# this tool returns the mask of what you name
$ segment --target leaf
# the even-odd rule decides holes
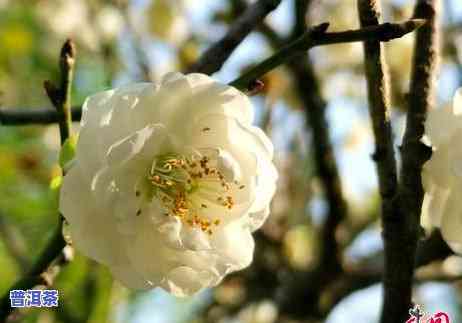
[[[61,175],[56,175],[58,176],[54,176],[51,180],[49,186],[53,200],[56,204],[57,206],[59,203],[59,199],[60,189],[62,184],[63,176]]]
[[[50,183],[50,188],[52,191],[56,191],[59,190],[60,186],[61,186],[63,177],[60,175],[61,176],[56,176],[53,178],[52,179]]]
[[[60,166],[64,169],[69,162],[74,158],[77,141],[77,136],[70,136],[64,143],[61,148],[59,156],[59,162]]]

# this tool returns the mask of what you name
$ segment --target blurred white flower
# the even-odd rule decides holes
[[[238,317],[240,322],[250,323],[271,323],[276,322],[278,315],[278,310],[275,304],[272,300],[264,300],[258,303],[253,303],[249,306],[245,307],[244,309],[239,312]]]
[[[122,15],[120,11],[116,8],[112,6],[106,6],[99,10],[96,19],[96,23],[101,35],[106,41],[110,41],[114,39],[119,35],[123,28],[125,23]]]
[[[92,27],[89,8],[86,2],[81,0],[75,0],[71,1],[65,0],[56,0],[52,1],[43,1],[38,3],[37,11],[39,16],[45,25],[47,25],[55,34],[68,38],[72,38],[82,43],[91,49],[97,49],[99,45],[99,40]]]
[[[187,19],[186,17],[184,5],[182,0],[152,0],[147,8],[143,9],[143,15],[134,21],[137,26],[137,29],[147,32],[151,35],[173,45],[180,45],[189,37],[190,33]]]
[[[462,188],[462,88],[455,93],[452,106],[430,111],[428,117],[426,125],[426,135],[433,147],[433,156],[424,166],[423,177],[423,185],[426,192],[422,209],[423,224],[428,227],[435,226],[440,227],[444,239],[455,252],[462,253],[462,207],[461,202]]]
[[[269,205],[276,188],[277,172],[272,162],[273,145],[260,129],[252,126],[253,109],[247,96],[234,88],[221,84],[202,74],[167,74],[159,84],[140,83],[96,94],[85,101],[74,165],[64,178],[60,199],[60,209],[68,223],[74,246],[84,254],[110,267],[115,277],[131,288],[150,288],[159,286],[177,296],[185,296],[219,283],[226,274],[247,267],[252,260],[254,243],[251,233],[262,225],[269,213]]]

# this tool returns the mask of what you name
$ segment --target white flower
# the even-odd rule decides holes
[[[453,101],[452,108],[448,107],[431,111],[429,113],[426,125],[426,134],[434,149],[432,157],[424,166],[423,177],[423,184],[426,192],[422,208],[423,226],[435,226],[440,227],[444,239],[455,252],[462,253],[462,206],[461,202],[462,190],[462,88],[456,92]]]
[[[96,94],[84,103],[80,134],[73,166],[64,178],[60,199],[60,209],[67,221],[75,247],[86,255],[108,266],[116,278],[131,288],[150,288],[159,286],[178,296],[185,296],[219,283],[226,274],[247,267],[252,260],[254,243],[251,233],[262,225],[269,213],[269,205],[276,188],[277,172],[272,162],[273,146],[264,133],[252,125],[253,111],[249,98],[234,88],[221,84],[202,74],[169,74],[158,84],[140,83]]]
[[[43,24],[47,26],[55,33],[61,37],[73,38],[74,39],[94,50],[98,48],[99,39],[93,29],[89,6],[87,2],[82,0],[66,1],[68,0],[58,0],[54,1],[44,1],[37,4],[37,9],[38,15]]]

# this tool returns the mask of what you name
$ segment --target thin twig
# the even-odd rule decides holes
[[[45,89],[50,99],[60,116],[59,123],[61,141],[62,145],[71,135],[71,128],[72,120],[70,106],[71,108],[71,92],[75,55],[75,49],[73,43],[68,39],[63,46],[60,55],[60,63],[61,79],[59,88],[49,81],[44,82]],[[51,239],[28,273],[12,286],[9,290],[25,290],[30,289],[37,285],[51,286],[54,275],[46,274],[51,265],[61,254],[66,244],[62,234],[62,216],[60,216],[58,225]],[[10,305],[9,292],[0,299],[0,321],[5,320],[14,309]]]
[[[260,0],[248,7],[248,8],[231,26],[229,30],[224,37],[207,50],[204,53],[194,65],[188,68],[188,72],[198,72],[210,75],[221,69],[222,66],[237,47],[251,31],[255,29],[264,19],[272,11],[280,4],[281,0]]]
[[[55,123],[62,119],[62,115],[52,108],[39,108],[35,109],[27,108],[18,108],[12,109],[8,108],[0,109],[0,124],[5,125],[13,126],[20,125],[25,125],[32,124],[43,125]],[[71,108],[72,120],[77,121],[81,120],[82,111],[81,106],[75,106]]]
[[[341,251],[337,241],[336,233],[340,223],[344,220],[348,212],[347,204],[343,196],[341,181],[338,170],[331,141],[328,122],[325,113],[326,103],[321,93],[320,85],[314,71],[309,57],[306,53],[298,60],[288,64],[294,78],[298,93],[302,101],[306,120],[307,128],[311,130],[312,142],[309,149],[313,151],[316,174],[322,183],[325,197],[328,205],[327,215],[320,234],[320,249],[319,262],[314,271],[308,274],[304,273],[300,278],[305,282],[301,284],[299,279],[294,280],[290,289],[295,289],[286,295],[291,295],[281,305],[281,311],[301,318],[307,313],[319,311],[318,302],[322,292],[342,271]],[[306,305],[310,304],[311,308]]]
[[[75,47],[71,40],[67,40],[63,46],[60,55],[60,65],[61,79],[59,88],[54,85],[51,81],[44,81],[44,87],[46,92],[57,112],[61,117],[58,122],[60,131],[61,143],[62,145],[71,135],[72,122],[71,107],[71,92],[73,75],[75,60]]]
[[[422,185],[421,173],[423,165],[431,156],[431,148],[420,142],[424,134],[427,111],[431,108],[434,89],[434,78],[437,56],[437,36],[436,19],[437,11],[436,4],[438,0],[417,0],[414,17],[426,19],[427,23],[417,31],[414,49],[413,67],[409,97],[406,128],[401,149],[402,162],[398,198],[400,210],[396,211],[396,216],[384,218],[383,232],[385,251],[384,303],[382,308],[381,323],[394,322],[404,322],[408,316],[408,311],[412,303],[412,286],[414,271],[414,263],[420,231],[420,215],[424,192]]]
[[[339,225],[345,218],[348,212],[347,204],[343,196],[342,187],[330,137],[329,127],[325,113],[326,103],[321,92],[321,87],[314,71],[309,55],[304,50],[298,59],[289,61],[288,66],[293,76],[296,89],[302,101],[306,120],[307,128],[311,130],[312,142],[309,149],[313,151],[316,173],[322,184],[328,207],[327,215],[320,234],[320,252],[318,265],[311,271],[295,274],[292,281],[288,283],[286,295],[291,295],[280,302],[280,309],[282,313],[301,318],[307,315],[320,315],[321,310],[318,300],[331,282],[343,272],[341,254],[336,235]],[[306,30],[306,22],[303,29],[296,25],[291,37],[299,37],[293,44],[310,38],[305,36],[311,34],[314,40],[317,35],[325,35],[326,24],[315,27],[301,36],[296,34],[297,30]],[[308,8],[309,2],[304,5],[300,5],[301,8]],[[270,42],[274,42],[274,37],[269,37]],[[302,48],[307,44],[299,43]],[[298,16],[305,16],[299,12]],[[299,6],[294,9],[299,11]]]
[[[359,29],[340,32],[327,32],[328,24],[327,22],[311,28],[297,39],[277,52],[277,53],[256,66],[229,84],[241,89],[245,89],[253,81],[281,64],[289,62],[299,55],[314,47],[326,45],[372,40],[379,41],[387,41],[404,36],[422,25],[425,21],[421,19],[412,19],[402,23],[386,23],[375,26],[370,26]]]

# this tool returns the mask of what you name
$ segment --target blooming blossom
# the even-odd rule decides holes
[[[462,148],[461,144],[462,138],[462,88],[456,92],[454,97],[452,107],[447,107],[430,111],[428,117],[426,125],[426,135],[430,141],[434,150],[432,157],[424,166],[423,177],[423,183],[426,192],[422,209],[422,213],[424,225],[440,227],[443,237],[451,248],[456,252],[462,253],[462,208],[460,203],[460,199],[462,195]]]
[[[128,287],[144,289],[159,286],[177,296],[187,296],[207,287],[217,285],[226,274],[246,267],[252,262],[254,243],[251,233],[261,226],[269,214],[269,205],[276,188],[277,172],[272,162],[274,147],[262,130],[252,125],[253,109],[248,97],[234,88],[220,83],[203,74],[167,74],[159,84],[139,83],[99,93],[88,98],[84,105],[79,138],[72,167],[64,178],[60,196],[60,209],[69,224],[70,233],[76,249],[110,268],[114,276]]]

